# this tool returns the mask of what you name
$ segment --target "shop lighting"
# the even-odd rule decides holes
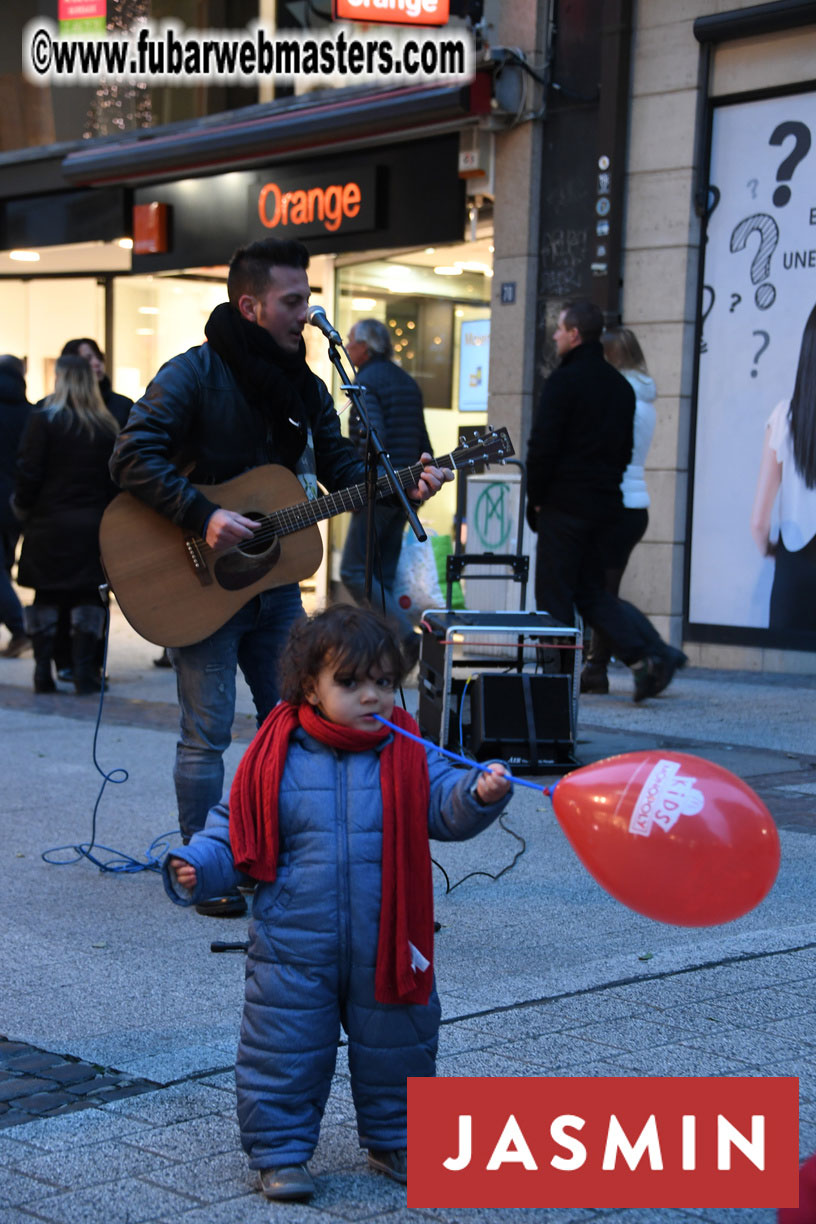
[[[136,331],[136,335],[143,336],[151,336],[155,334],[154,329],[150,328],[137,328]]]
[[[457,266],[464,271],[480,273],[486,276],[493,276],[493,269],[488,265],[478,261],[457,261]]]
[[[415,329],[416,325],[417,324],[413,321],[409,321],[406,323],[406,327],[410,330],[411,330]]]
[[[138,308],[138,313],[145,315],[158,315],[160,312],[158,307],[152,306],[142,306]]]
[[[426,254],[433,254],[436,252],[436,248],[430,247],[426,248],[424,252]]]
[[[131,250],[133,247],[133,238],[124,237],[119,240],[117,245],[122,249],[127,250]]]
[[[377,300],[372,298],[362,297],[357,298],[352,298],[351,305],[352,309],[356,311],[368,311],[374,309],[377,304]]]
[[[9,258],[16,261],[25,262],[38,262],[40,259],[40,254],[34,250],[17,249],[9,251]]]
[[[442,276],[458,276],[462,274],[462,268],[454,265],[442,265],[434,267],[434,274]]]

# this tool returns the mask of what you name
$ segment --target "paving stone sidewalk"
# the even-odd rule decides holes
[[[357,1143],[345,1047],[339,1049],[337,1071],[313,1162],[318,1192],[310,1205],[275,1206],[265,1201],[240,1149],[231,1065],[240,1014],[242,956],[210,956],[209,939],[244,939],[245,924],[202,919],[167,905],[154,872],[120,878],[100,875],[87,861],[56,870],[40,859],[44,847],[85,836],[99,784],[88,761],[96,703],[64,695],[44,703],[28,691],[30,661],[12,660],[0,678],[0,731],[13,759],[0,816],[0,865],[7,885],[0,899],[6,989],[0,997],[0,1196],[1,1224],[258,1224],[262,1221],[386,1224],[603,1221],[626,1224],[773,1224],[772,1209],[575,1209],[407,1210],[404,1190],[367,1169]],[[587,760],[652,746],[690,752],[729,767],[757,790],[777,818],[783,845],[783,870],[776,889],[757,911],[719,931],[682,931],[647,922],[612,902],[577,863],[543,801],[531,794],[514,801],[511,825],[526,838],[526,852],[497,884],[479,877],[447,895],[436,878],[439,977],[443,1004],[439,1073],[452,1076],[796,1076],[800,1083],[802,1155],[816,1148],[816,916],[813,912],[816,685],[811,679],[711,676],[689,670],[657,701],[633,708],[627,678],[614,674],[611,698],[582,702],[579,750]],[[134,854],[166,825],[175,722],[171,677],[152,668],[153,647],[141,643],[113,657],[111,697],[103,722],[101,752],[106,769],[125,764],[131,783],[105,795],[99,837]],[[440,855],[452,880],[480,868],[495,872],[516,853],[511,839],[497,830]],[[228,769],[233,768],[253,727],[244,697]]]

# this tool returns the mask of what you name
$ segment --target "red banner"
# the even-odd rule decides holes
[[[58,21],[80,20],[106,17],[106,6],[107,0],[59,0],[58,9]]]
[[[691,1208],[787,1207],[798,1205],[798,1079],[789,1078],[445,1078],[408,1080],[408,1208],[527,1208],[532,1207]]]

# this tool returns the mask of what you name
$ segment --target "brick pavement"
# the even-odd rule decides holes
[[[29,1100],[43,1094],[48,1112],[33,1120],[21,1120],[0,1130],[0,1218],[3,1224],[97,1224],[248,1224],[273,1219],[316,1224],[363,1220],[372,1224],[496,1222],[523,1218],[514,1211],[407,1211],[404,1191],[367,1169],[357,1146],[345,1052],[342,1048],[318,1150],[312,1163],[319,1191],[311,1204],[281,1208],[264,1201],[239,1149],[232,1071],[192,1072],[163,1083],[75,1057],[8,1041],[0,1083],[24,1083]],[[802,1153],[816,1149],[816,1006],[812,986],[816,960],[816,937],[804,939],[799,928],[759,930],[753,951],[698,954],[684,967],[665,966],[670,950],[645,942],[641,926],[632,927],[632,973],[598,963],[583,986],[510,995],[511,1002],[484,1006],[499,985],[514,938],[524,937],[535,954],[536,928],[502,932],[477,956],[496,977],[486,988],[475,968],[471,982],[459,978],[444,1003],[439,1072],[446,1075],[795,1075],[800,1079]],[[810,864],[815,756],[764,747],[745,751],[736,768],[770,805],[785,838],[789,861]],[[585,756],[659,745],[727,761],[727,734],[705,736],[705,718],[700,717],[700,738],[642,729],[651,713],[626,710],[627,732],[610,731],[600,715],[612,707],[587,704],[582,725]],[[558,1224],[602,1220],[607,1224],[772,1223],[771,1210],[541,1210],[524,1211],[524,1224]],[[21,687],[0,686],[0,705],[50,726],[66,719],[89,723],[96,715],[96,704],[62,694],[48,706]],[[122,730],[140,727],[160,733],[175,731],[175,711],[166,701],[127,700],[124,683],[112,690],[105,721]],[[482,921],[487,932],[492,893],[458,890],[449,910],[463,929],[442,931],[442,952],[468,949],[467,928]],[[577,910],[556,937],[568,948],[576,943],[575,974],[586,956]],[[65,1066],[68,1077],[92,1070],[88,1091],[65,1102],[70,1087],[49,1072]],[[515,871],[495,892],[497,913],[503,896],[518,886]],[[6,1115],[25,1104],[26,1097],[8,1097]],[[174,910],[165,924],[180,932],[184,920]],[[564,880],[561,890],[570,906],[574,880]],[[559,891],[559,875],[548,876],[541,886]],[[655,713],[671,706],[655,702]]]

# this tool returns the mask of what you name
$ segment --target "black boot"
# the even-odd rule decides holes
[[[89,605],[81,605],[71,609],[71,639],[74,689],[79,696],[99,692],[101,687],[101,676],[97,661],[97,649],[104,632],[105,608]]]
[[[31,638],[35,662],[33,685],[35,693],[52,693],[56,691],[52,670],[52,661],[58,622],[58,609],[54,606],[33,604],[23,609],[25,631]]]
[[[606,663],[588,659],[582,669],[580,677],[580,693],[585,694],[606,694],[610,691]]]

